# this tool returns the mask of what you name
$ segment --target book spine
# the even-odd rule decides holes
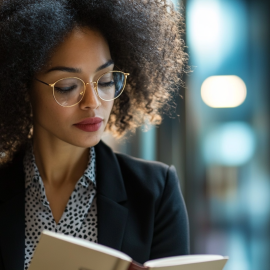
[[[149,269],[149,267],[146,267],[134,261],[133,260],[130,264],[128,269],[126,270],[136,270]]]

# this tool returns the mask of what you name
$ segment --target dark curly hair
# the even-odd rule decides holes
[[[87,27],[99,30],[108,42],[112,57],[117,67],[131,74],[128,79],[125,91],[115,102],[107,127],[116,137],[120,137],[128,130],[133,130],[145,121],[156,124],[161,122],[162,107],[166,109],[177,88],[175,86],[181,82],[181,76],[184,72],[187,57],[184,51],[184,45],[181,35],[184,30],[182,17],[167,0],[2,0],[0,6],[0,146],[0,150],[2,162],[11,158],[16,151],[27,141],[31,133],[32,125],[31,105],[29,99],[29,91],[34,75],[45,66],[57,45],[62,42],[67,34],[71,32],[74,27]]]

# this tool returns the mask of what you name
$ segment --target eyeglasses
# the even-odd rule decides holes
[[[67,107],[72,107],[78,104],[83,99],[87,85],[93,84],[92,85],[95,91],[99,98],[105,101],[110,101],[115,99],[119,97],[122,93],[124,89],[126,84],[126,80],[129,73],[125,73],[120,71],[111,71],[103,74],[98,78],[96,82],[92,82],[86,83],[81,79],[76,77],[71,77],[63,78],[59,80],[52,84],[49,84],[40,80],[36,78],[35,79],[40,82],[53,88],[53,95],[55,100],[60,106]]]

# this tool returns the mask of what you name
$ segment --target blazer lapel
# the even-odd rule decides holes
[[[14,159],[12,163],[0,169],[0,250],[5,270],[14,269],[22,269],[24,268],[25,226],[24,199],[24,182],[23,159],[23,153],[19,153]]]
[[[116,157],[112,150],[101,141],[95,148],[96,152],[97,176],[97,201],[98,223],[98,241],[99,243],[113,248],[119,250],[121,250],[122,243],[129,210],[122,205],[127,199],[126,192],[120,168]]]

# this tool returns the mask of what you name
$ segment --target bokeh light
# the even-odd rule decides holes
[[[249,161],[252,157],[255,151],[255,135],[253,130],[250,125],[244,122],[229,122],[224,124],[220,124],[208,132],[204,139],[203,150],[206,162],[209,164],[217,164],[229,166],[239,166],[244,164]]]
[[[246,86],[243,80],[237,76],[231,75],[233,76],[212,76],[206,79],[203,83],[201,89],[201,96],[204,102],[209,106],[215,108],[227,108],[236,107],[242,104],[246,98],[247,92]]]

